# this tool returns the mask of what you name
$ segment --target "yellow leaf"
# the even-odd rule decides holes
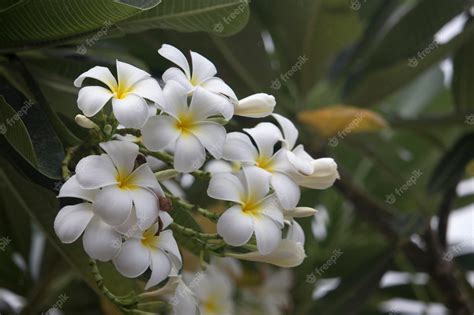
[[[466,169],[466,173],[469,177],[473,177],[474,175],[474,160],[471,160],[467,165],[465,171]]]
[[[298,113],[298,120],[314,129],[320,134],[325,137],[329,137],[336,136],[345,137],[352,133],[371,132],[375,132],[387,127],[388,125],[385,119],[378,114],[369,110],[351,106],[341,105],[336,105],[313,110],[308,110]]]

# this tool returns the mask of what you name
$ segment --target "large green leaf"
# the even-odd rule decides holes
[[[34,151],[33,145],[27,129],[21,118],[20,114],[10,106],[2,95],[0,95],[0,132],[22,157],[28,161],[34,168],[38,167],[38,163],[36,155]],[[33,103],[25,103],[25,114],[29,108]]]
[[[197,1],[185,0],[165,1],[158,5],[159,0],[140,1],[136,0],[121,1],[103,0],[45,0],[43,1],[26,1],[0,13],[0,27],[3,31],[0,35],[0,50],[7,51],[12,51],[38,47],[47,45],[51,46],[64,42],[69,42],[82,38],[83,42],[78,53],[82,53],[89,47],[93,46],[99,40],[107,36],[136,32],[157,28],[163,28],[189,32],[196,31],[214,32],[220,35],[228,35],[237,32],[247,21],[249,12],[247,2],[239,0],[205,0]],[[216,25],[220,23],[222,29]]]
[[[457,108],[461,111],[467,112],[470,110],[474,110],[474,62],[473,58],[474,52],[474,39],[471,39],[462,46],[455,54],[453,60],[453,71],[452,90]],[[473,23],[471,21],[468,25]]]
[[[19,92],[11,86],[6,84],[4,80],[0,80],[2,84],[0,88],[0,126],[5,132],[5,136],[7,140],[16,151],[31,165],[42,174],[53,179],[58,179],[62,178],[61,169],[61,164],[64,157],[64,150],[60,141],[51,127],[48,120],[45,115],[38,107],[36,103],[26,98]]]

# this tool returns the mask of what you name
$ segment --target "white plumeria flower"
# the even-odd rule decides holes
[[[213,266],[209,266],[206,270],[203,278],[199,281],[199,285],[195,293],[199,302],[200,315],[234,315],[233,289],[234,285],[228,276]]]
[[[76,176],[72,176],[61,188],[58,197],[65,197],[82,199],[84,202],[74,205],[62,207],[55,219],[54,228],[57,235],[62,242],[68,244],[74,242],[83,234],[83,246],[86,252],[91,258],[103,261],[108,261],[115,257],[119,251],[122,243],[122,239],[120,233],[111,226],[104,222],[95,212],[92,204],[98,191],[99,190],[85,190],[79,184]]]
[[[274,147],[283,137],[278,127],[273,124],[264,122],[259,124],[253,128],[243,130],[250,135],[258,147],[256,149],[248,135],[240,132],[233,132],[228,134],[224,147],[223,154],[223,158],[230,161],[238,161],[244,164],[254,165],[262,169],[271,174],[271,185],[275,191],[279,200],[285,209],[291,209],[295,208],[300,198],[300,189],[298,185],[290,175],[294,172],[294,168],[287,158],[287,151],[284,147],[274,154]]]
[[[235,253],[229,253],[225,255],[242,260],[266,263],[285,268],[290,268],[298,266],[303,262],[306,256],[303,244],[289,239],[282,239],[275,249],[269,253],[263,255],[256,251],[241,254]]]
[[[157,151],[170,147],[174,153],[174,168],[180,172],[187,173],[197,170],[204,164],[206,157],[205,149],[216,159],[221,157],[226,135],[225,127],[211,120],[208,118],[219,114],[219,104],[222,104],[222,98],[217,96],[210,95],[201,88],[197,87],[192,96],[189,106],[186,92],[182,86],[173,81],[167,84],[163,91],[164,101],[163,112],[167,114],[151,117],[142,130],[143,140],[144,145],[150,150]]]
[[[271,115],[277,120],[281,127],[283,132],[283,141],[284,147],[287,151],[287,157],[289,162],[293,165],[297,172],[293,172],[292,176],[299,185],[305,187],[315,189],[326,189],[330,187],[334,184],[335,180],[340,178],[337,168],[336,162],[331,158],[327,158],[313,159],[304,149],[304,145],[299,145],[295,147],[296,141],[298,137],[298,131],[292,122],[288,119],[278,114]]]
[[[167,278],[172,272],[173,268],[180,270],[182,263],[182,259],[178,247],[171,230],[163,230],[159,231],[159,224],[157,223],[144,232],[132,236],[124,242],[118,256],[112,260],[117,270],[123,275],[130,278],[135,278],[141,275],[149,268],[151,269],[151,275],[149,280],[146,285],[146,289],[155,286]],[[162,224],[163,229],[167,227],[171,222],[169,221]]]
[[[199,54],[191,51],[192,69],[192,73],[188,62],[184,54],[176,48],[167,44],[163,44],[158,53],[175,64],[180,68],[173,67],[164,72],[162,77],[165,82],[175,81],[184,87],[187,93],[191,93],[195,91],[196,87],[200,87],[208,91],[218,95],[222,95],[228,98],[226,102],[222,104],[221,110],[224,118],[228,120],[233,116],[234,110],[233,104],[237,102],[237,97],[231,88],[221,79],[215,76],[217,71],[213,63],[206,58]]]
[[[268,195],[270,188],[270,174],[262,169],[252,166],[245,166],[240,173],[236,175],[229,173],[218,173],[212,176],[207,192],[210,197],[217,199],[231,201],[238,204],[228,209],[222,214],[217,223],[217,231],[224,239],[227,244],[234,246],[240,246],[247,243],[255,232],[258,251],[262,254],[268,254],[277,247],[281,239],[281,230],[284,226],[283,221],[283,213],[277,200],[275,194]]]
[[[105,84],[107,88],[100,86],[88,86],[80,89],[77,101],[79,109],[81,109],[85,116],[92,117],[98,113],[111,98],[112,100],[113,113],[119,123],[128,128],[139,128],[144,125],[148,118],[149,106],[145,99],[159,103],[161,89],[156,80],[152,78],[150,74],[129,64],[117,60],[116,63],[118,80],[117,81],[108,68],[100,66],[94,67],[80,75],[74,82],[75,87],[81,87],[84,79],[89,78],[95,79]]]
[[[263,93],[257,93],[238,101],[238,102],[234,107],[234,114],[238,116],[248,117],[255,118],[262,118],[272,114],[276,103],[274,96]]]
[[[132,213],[132,207],[135,210],[139,227],[144,230],[150,227],[155,221],[159,214],[159,207],[158,196],[165,196],[154,175],[147,163],[141,165],[135,169],[135,162],[139,152],[137,144],[125,141],[110,141],[99,144],[107,154],[88,156],[79,161],[76,167],[76,175],[79,185],[85,189],[100,189],[94,200],[94,210],[106,223],[115,226],[125,223]]]

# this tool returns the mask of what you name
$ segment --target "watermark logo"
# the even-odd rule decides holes
[[[418,66],[419,62],[420,61],[424,59],[431,53],[436,49],[439,47],[439,43],[437,41],[433,41],[423,49],[417,52],[417,54],[408,59],[408,63],[407,63],[409,67],[414,68]]]
[[[50,309],[43,313],[42,314],[46,315],[50,315],[57,314],[59,310],[60,310],[63,308],[66,301],[69,300],[69,296],[65,295],[67,294],[62,294],[60,295],[59,295],[57,300]]]
[[[241,3],[228,15],[222,18],[221,22],[214,24],[213,29],[216,33],[220,33],[224,31],[225,27],[225,25],[229,25],[231,23],[240,15],[246,10],[247,6],[250,2],[250,0],[241,0]]]
[[[0,238],[0,250],[1,252],[5,251],[5,250],[9,245],[12,241],[13,240],[8,237],[4,237]]]
[[[415,185],[417,181],[423,174],[421,170],[417,169],[412,172],[412,176],[402,185],[394,190],[395,191],[385,196],[385,202],[388,204],[392,205],[397,201],[397,197],[400,197],[413,186]]]
[[[23,104],[21,108],[12,116],[7,118],[5,122],[0,124],[0,134],[5,135],[7,132],[9,127],[11,127],[24,116],[26,115],[29,109],[33,106],[34,102],[31,100],[26,100]]]
[[[88,49],[94,45],[101,39],[108,34],[109,29],[110,29],[113,24],[110,20],[108,20],[103,23],[103,27],[98,31],[91,37],[86,39],[83,43],[77,46],[76,53],[80,55],[84,55],[87,53]]]
[[[339,139],[342,140],[345,138],[357,128],[366,116],[366,112],[358,112],[355,116],[355,118],[342,130],[338,131],[336,136],[330,137],[328,140],[328,145],[332,147],[336,147],[339,143]]]
[[[322,265],[318,268],[315,268],[314,272],[312,272],[306,275],[306,282],[312,284],[314,284],[317,280],[317,278],[316,273],[320,278],[331,266],[336,264],[338,259],[344,254],[342,250],[340,249],[336,249],[335,251],[334,249],[332,256]]]
[[[304,56],[299,56],[296,63],[286,72],[281,74],[279,78],[276,78],[271,82],[270,87],[274,90],[279,90],[284,82],[288,81],[296,72],[300,71],[302,67],[308,60],[308,59],[305,54]]]
[[[466,116],[465,123],[469,125],[474,125],[474,114],[470,114]]]
[[[368,0],[351,0],[350,3],[350,8],[355,11],[361,10],[360,9],[362,5],[362,1],[364,3]]]

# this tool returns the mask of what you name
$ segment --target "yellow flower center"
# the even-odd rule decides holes
[[[202,305],[204,309],[206,314],[221,314],[222,312],[222,307],[223,306],[219,305],[219,299],[215,296],[209,296],[206,300],[202,302]]]
[[[121,172],[119,171],[117,176],[116,179],[118,183],[118,187],[121,189],[135,189],[136,187],[133,176],[129,175],[127,176],[123,176],[123,173],[125,172]]]
[[[178,120],[176,122],[176,128],[181,132],[184,134],[189,134],[194,127],[195,129],[194,121],[193,117],[188,113],[184,113],[178,116]]]
[[[115,88],[111,89],[114,94],[115,98],[120,99],[124,99],[128,94],[132,92],[132,88],[129,86],[118,84]]]
[[[271,159],[271,157],[267,157],[260,155],[259,156],[256,161],[256,166],[260,168],[264,169],[270,172],[272,172],[273,168],[273,162]]]
[[[149,248],[150,248],[154,247],[155,239],[156,237],[153,230],[151,228],[143,233],[143,238],[141,241],[143,245]]]
[[[246,202],[242,205],[242,210],[245,214],[252,215],[258,215],[260,211],[259,202],[252,199],[255,199],[250,196]]]

